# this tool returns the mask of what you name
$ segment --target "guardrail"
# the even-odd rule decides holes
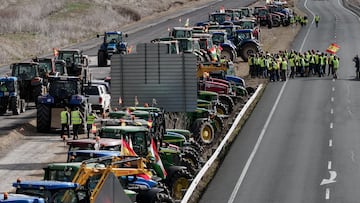
[[[233,124],[218,147],[211,157],[210,158],[204,165],[202,168],[193,180],[191,184],[187,190],[181,202],[181,203],[185,203],[189,202],[190,198],[191,198],[193,193],[197,188],[198,184],[202,181],[201,180],[208,170],[213,164],[226,145],[229,139],[232,135],[234,131],[244,115],[245,115],[248,109],[252,104],[255,100],[260,92],[263,88],[263,84],[260,84],[255,92],[244,106],[237,116]]]

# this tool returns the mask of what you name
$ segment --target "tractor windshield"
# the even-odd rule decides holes
[[[179,40],[179,44],[180,52],[192,52],[192,44],[191,40],[185,39],[183,40]]]
[[[222,43],[224,43],[224,35],[222,34],[214,34],[212,37],[212,42],[213,40],[214,44],[218,45]]]
[[[238,33],[238,37],[239,41],[246,40],[247,39],[251,39],[252,37],[251,33],[249,32],[245,33],[247,32],[242,32],[244,33]]]
[[[71,65],[72,64],[79,64],[80,62],[80,56],[77,52],[73,51],[59,51],[59,54],[57,59],[60,60],[64,60],[66,62],[67,66]]]
[[[1,82],[0,87],[0,91],[5,92],[13,92],[15,91],[14,82],[15,81],[3,81],[5,82]]]
[[[106,33],[105,38],[105,42],[108,43],[117,43],[122,42],[122,35],[117,33]]]
[[[12,66],[12,76],[18,77],[22,80],[30,80],[36,76],[38,76],[37,69],[37,65],[35,64],[16,64]]]
[[[66,99],[73,95],[78,94],[78,92],[79,94],[77,81],[55,81],[50,83],[50,89],[49,91],[50,95],[51,95],[57,98]]]

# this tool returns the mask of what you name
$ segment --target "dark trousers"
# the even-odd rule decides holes
[[[76,139],[78,139],[78,132],[81,125],[79,124],[73,124],[73,137],[74,141]]]
[[[60,124],[62,125],[61,132],[61,138],[64,134],[65,127],[67,130],[67,135],[69,139],[71,137],[70,133],[70,129],[68,124]]]
[[[92,129],[92,124],[87,124],[87,138],[90,138],[90,132]]]

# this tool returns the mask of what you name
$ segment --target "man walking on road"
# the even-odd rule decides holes
[[[317,28],[318,26],[318,24],[320,19],[319,15],[315,15],[315,22]]]
[[[70,114],[67,107],[64,107],[64,110],[60,112],[61,126],[62,126],[61,129],[61,137],[62,139],[65,134],[64,133],[65,127],[67,130],[67,134],[68,138],[71,138],[69,126],[70,124]]]
[[[87,138],[90,138],[90,132],[92,128],[94,123],[95,123],[95,119],[98,117],[96,115],[93,111],[87,115]]]
[[[78,107],[75,107],[77,108],[72,111],[71,112],[71,123],[73,126],[73,138],[74,140],[78,139],[78,132],[83,120],[83,117],[80,112]]]

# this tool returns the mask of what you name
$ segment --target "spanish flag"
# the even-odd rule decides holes
[[[330,46],[326,49],[326,53],[327,52],[331,54],[334,54],[339,50],[340,46],[334,43],[330,44]]]

